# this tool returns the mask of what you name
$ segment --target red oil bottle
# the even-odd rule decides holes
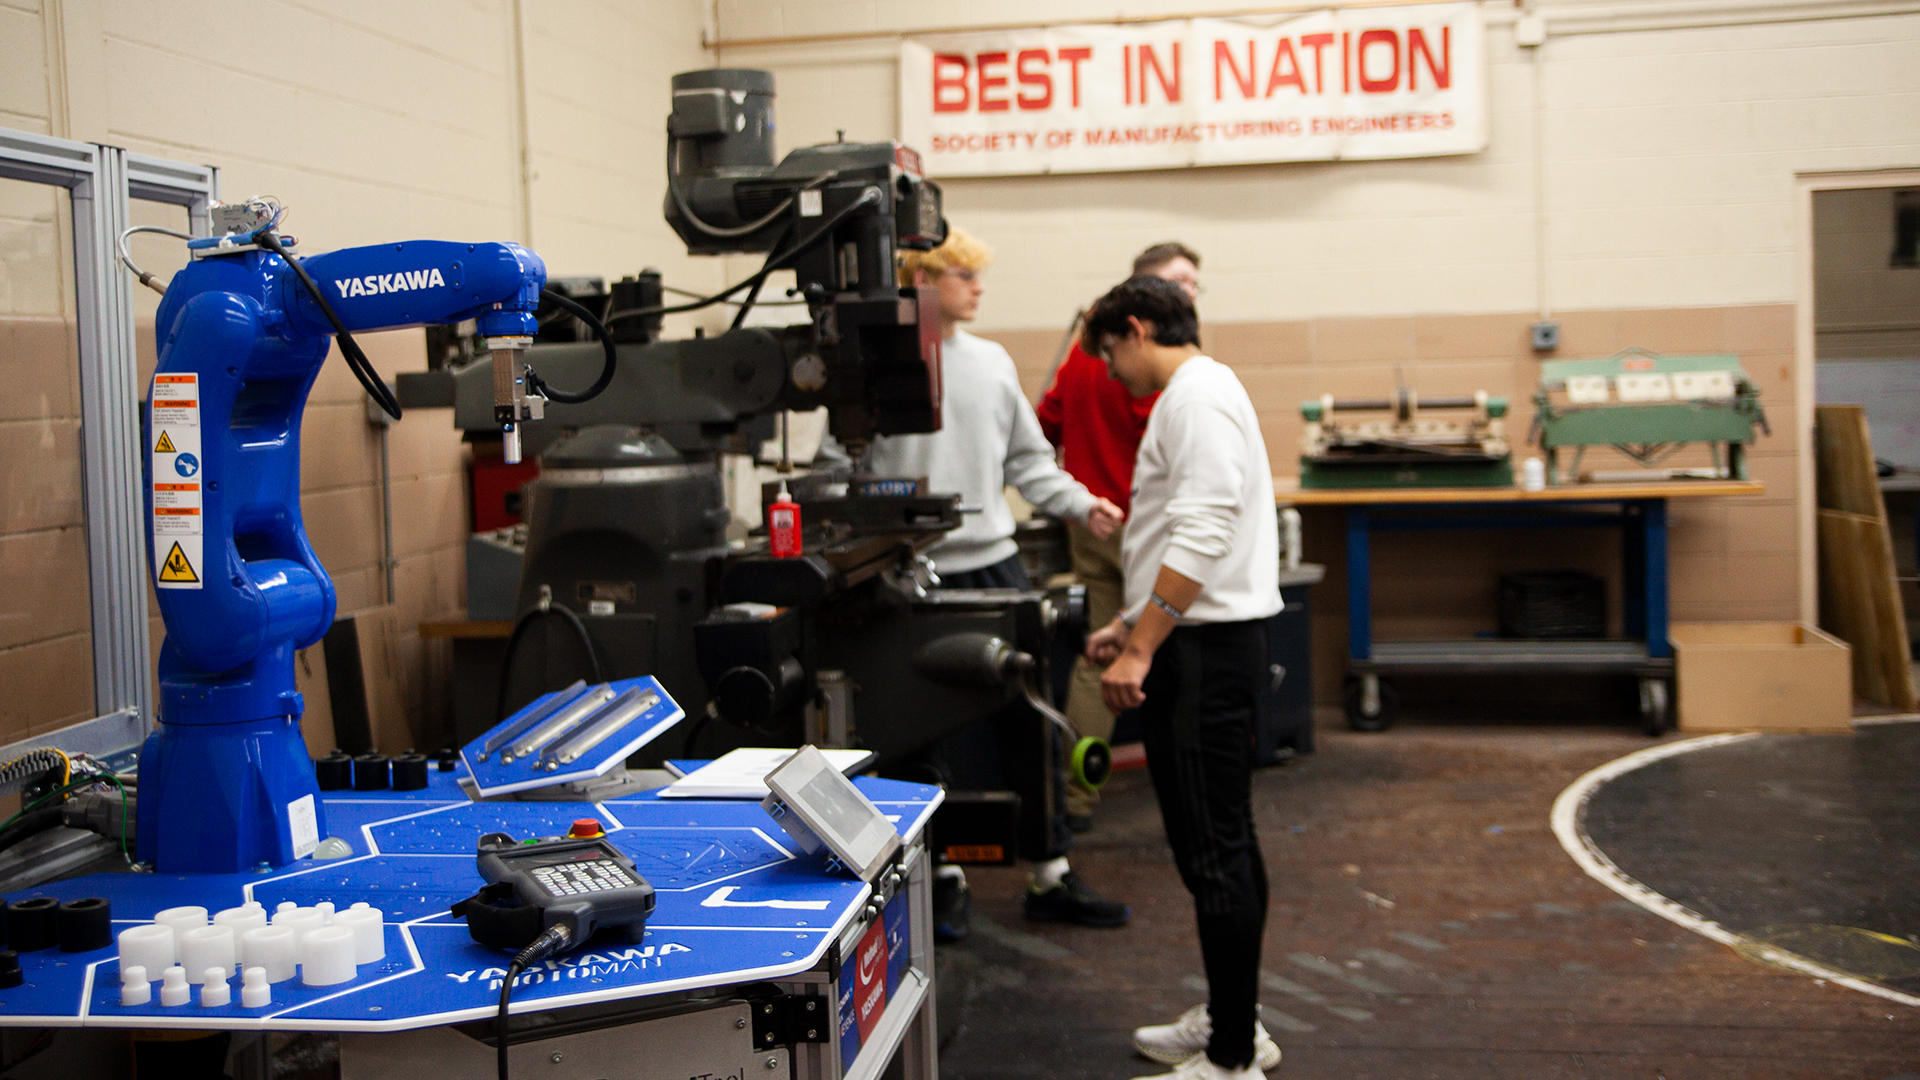
[[[802,553],[800,506],[790,498],[786,485],[782,482],[776,500],[767,508],[767,518],[770,554],[776,558],[799,557]]]

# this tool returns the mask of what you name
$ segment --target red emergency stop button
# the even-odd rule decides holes
[[[596,818],[583,818],[574,821],[568,834],[570,838],[582,839],[599,837],[605,835],[602,823]]]

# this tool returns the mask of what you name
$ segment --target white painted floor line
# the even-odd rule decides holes
[[[1773,964],[1901,1004],[1920,1007],[1920,998],[1883,987],[1736,933],[1649,888],[1626,874],[1594,844],[1581,825],[1584,809],[1592,794],[1608,781],[1665,758],[1753,739],[1758,733],[1738,733],[1705,736],[1651,747],[1605,764],[1581,776],[1556,799],[1551,816],[1552,829],[1566,851],[1586,873],[1636,905],[1723,945],[1740,948]]]

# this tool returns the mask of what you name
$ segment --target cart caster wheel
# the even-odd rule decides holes
[[[1369,732],[1383,731],[1390,727],[1399,712],[1400,702],[1397,692],[1390,683],[1374,677],[1376,690],[1375,700],[1368,702],[1367,697],[1368,676],[1347,680],[1343,696],[1343,707],[1350,727],[1356,731]]]
[[[1669,685],[1664,679],[1648,678],[1640,680],[1640,698],[1643,729],[1649,737],[1658,737],[1675,726],[1670,697]]]

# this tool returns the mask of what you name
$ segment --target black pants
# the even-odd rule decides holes
[[[1143,686],[1146,698],[1138,711],[1150,771],[1179,873],[1195,904],[1201,953],[1210,991],[1211,1040],[1206,1052],[1214,1064],[1241,1069],[1252,1061],[1261,947],[1268,901],[1267,879],[1251,816],[1250,789],[1258,685],[1266,663],[1266,629],[1263,620],[1177,627],[1157,651]]]
[[[1033,761],[1038,759],[1032,733],[1034,725],[1045,723],[1024,700],[1017,698],[997,713],[941,739],[925,757],[947,786],[956,790],[1016,790],[1027,799],[1040,784]],[[1030,841],[1019,854],[1030,861],[1042,861],[1066,854],[1072,848],[1072,834],[1065,824],[1066,790],[1064,754],[1058,732],[1048,723],[1046,731],[1052,764],[1051,803],[1044,843]],[[1018,555],[976,570],[941,574],[941,587],[961,589],[1008,588],[1031,589],[1030,580]]]

